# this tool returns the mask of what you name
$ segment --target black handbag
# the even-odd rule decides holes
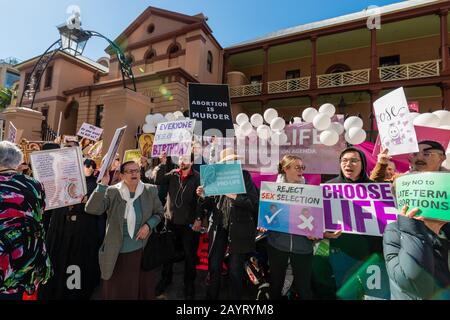
[[[175,252],[175,236],[172,230],[167,227],[167,220],[165,219],[161,229],[155,228],[149,237],[148,241],[144,249],[142,261],[141,266],[144,271],[149,271],[154,269],[166,263],[170,262],[174,258]]]

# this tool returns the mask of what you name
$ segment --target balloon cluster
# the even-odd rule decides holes
[[[256,135],[262,140],[270,140],[273,145],[281,145],[287,142],[288,138],[284,131],[285,125],[285,120],[278,116],[278,112],[274,108],[270,108],[265,111],[263,116],[260,114],[253,114],[250,118],[244,113],[237,114],[235,128],[235,134],[237,138],[242,138],[256,132]]]
[[[156,128],[159,123],[167,122],[170,121],[181,120],[186,119],[181,111],[177,111],[173,113],[169,112],[164,117],[163,115],[159,113],[153,114],[148,114],[145,118],[146,123],[143,125],[142,130],[145,133],[154,133],[156,132]]]
[[[432,113],[421,113],[421,114],[414,112],[410,113],[410,119],[413,120],[413,124],[419,126],[423,126],[450,130],[450,111],[444,110],[439,110]]]

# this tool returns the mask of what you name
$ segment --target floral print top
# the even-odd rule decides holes
[[[51,264],[45,246],[45,234],[42,223],[42,216],[45,206],[45,195],[42,185],[31,177],[13,172],[14,173],[0,173],[0,293],[7,294],[17,293],[19,288],[23,288],[27,293],[32,294],[36,289],[39,283],[47,281],[52,274]]]

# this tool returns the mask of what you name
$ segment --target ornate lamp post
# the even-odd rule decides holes
[[[49,64],[58,51],[62,51],[75,57],[79,55],[81,56],[88,41],[91,37],[99,37],[105,39],[111,45],[112,49],[117,56],[122,76],[123,87],[131,90],[136,91],[136,86],[134,77],[130,63],[126,58],[121,48],[108,38],[95,31],[89,31],[81,29],[81,22],[77,26],[74,21],[69,20],[68,22],[57,27],[61,37],[51,45],[40,57],[34,66],[30,75],[25,81],[19,105],[21,108],[24,96],[28,99],[32,99],[30,106],[31,110],[33,108],[35,97],[41,82],[42,77]],[[127,80],[131,80],[132,85],[131,89],[127,85]]]

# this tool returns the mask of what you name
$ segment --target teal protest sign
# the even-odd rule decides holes
[[[223,195],[230,194],[241,194],[246,193],[241,164],[242,163],[238,162],[236,163],[226,163],[207,165],[202,165],[200,168],[200,175],[201,183],[204,188],[205,196]]]
[[[417,215],[423,216],[424,217],[450,221],[450,213],[449,194],[450,190],[449,186],[450,182],[450,173],[446,172],[426,172],[428,173],[409,174],[399,177],[396,181],[396,188],[397,206],[399,210],[405,205],[409,207],[409,210],[416,208],[420,209]]]

